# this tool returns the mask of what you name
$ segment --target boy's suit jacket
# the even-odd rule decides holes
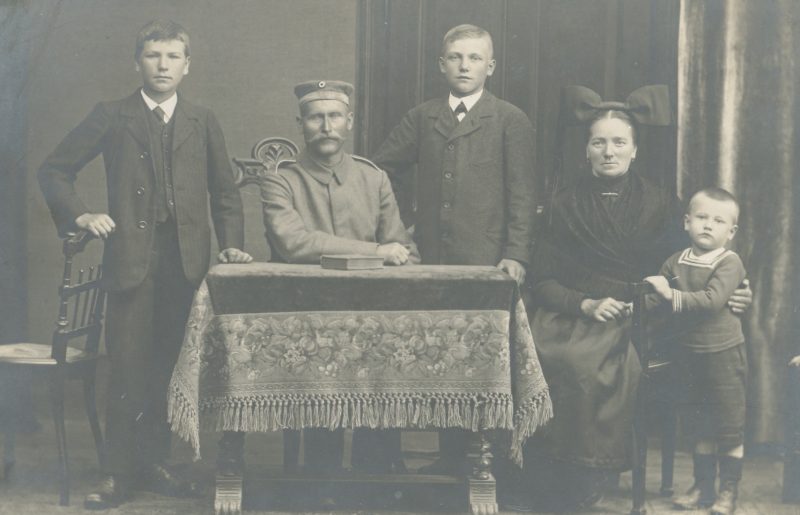
[[[43,164],[38,173],[40,184],[60,234],[76,229],[74,220],[83,213],[91,212],[80,199],[74,188],[75,175],[91,160],[102,153],[106,169],[109,214],[116,224],[115,232],[106,241],[103,261],[105,287],[110,291],[122,291],[137,286],[144,279],[149,263],[155,228],[155,190],[154,163],[150,149],[147,120],[148,110],[138,90],[126,99],[97,104],[88,117],[69,133]],[[182,265],[187,279],[195,285],[201,281],[208,269],[210,257],[209,198],[212,218],[220,249],[243,247],[243,218],[240,194],[235,184],[221,129],[210,110],[191,104],[180,96],[174,114],[172,166],[176,221]]]
[[[485,92],[459,124],[445,97],[426,102],[410,110],[381,146],[372,160],[394,177],[417,164],[414,224],[414,236],[424,263],[495,265],[504,257],[527,263],[532,235],[532,221],[536,203],[534,197],[533,152],[534,138],[532,124],[520,109]]]

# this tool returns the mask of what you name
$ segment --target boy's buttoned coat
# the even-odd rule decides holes
[[[220,248],[243,248],[243,219],[241,201],[231,170],[221,129],[212,113],[179,97],[172,119],[171,173],[165,171],[164,178],[172,177],[173,192],[171,197],[173,218],[156,227],[156,194],[166,194],[156,188],[156,163],[152,157],[153,139],[163,135],[149,129],[147,116],[152,116],[139,91],[126,99],[100,103],[56,148],[39,170],[39,181],[60,233],[75,229],[75,218],[90,211],[80,199],[73,185],[77,174],[90,161],[102,153],[106,172],[108,212],[117,227],[105,242],[103,286],[109,291],[106,315],[106,338],[112,370],[109,380],[106,432],[106,473],[127,477],[165,459],[169,449],[169,431],[166,419],[166,393],[171,372],[179,352],[194,290],[208,270],[210,257],[209,207]]]
[[[106,240],[104,258],[104,282],[108,291],[122,291],[138,286],[146,275],[155,231],[155,178],[146,118],[149,114],[139,91],[125,99],[99,103],[82,123],[71,131],[39,169],[40,184],[60,233],[75,229],[74,221],[79,215],[90,212],[73,187],[76,175],[85,165],[99,154],[103,155],[107,181],[109,214],[116,224],[115,232]],[[243,221],[241,199],[233,178],[222,132],[213,114],[207,109],[191,104],[180,96],[174,114],[172,165],[176,224],[182,265],[187,279],[195,285],[201,281],[209,267],[211,235],[208,222],[210,201],[211,215],[220,249],[243,247]]]
[[[534,133],[530,121],[520,109],[485,92],[461,122],[457,121],[445,97],[426,102],[409,111],[380,147],[373,159],[377,165],[395,177],[416,163],[417,169],[415,193],[414,236],[424,263],[480,265],[496,265],[501,259],[508,258],[527,264],[532,232],[532,222],[535,206],[533,164]]]

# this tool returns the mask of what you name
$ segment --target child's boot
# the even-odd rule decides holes
[[[712,505],[715,500],[715,489],[717,461],[716,456],[712,454],[703,454],[693,453],[694,477],[694,483],[686,493],[673,498],[672,502],[677,509],[694,510],[700,508],[706,508]]]
[[[738,485],[742,475],[742,465],[743,459],[729,456],[719,456],[719,468],[720,482],[719,495],[711,510],[711,515],[732,515],[736,509],[736,503],[738,495]]]

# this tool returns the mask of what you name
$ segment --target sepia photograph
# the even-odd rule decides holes
[[[417,514],[608,513],[800,514],[800,274],[793,270],[800,252],[800,95],[800,3],[788,0],[0,0],[0,514]]]

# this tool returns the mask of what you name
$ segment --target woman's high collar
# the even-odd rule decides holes
[[[589,186],[594,193],[619,194],[630,182],[630,180],[632,173],[629,171],[622,175],[614,177],[599,177],[592,174],[589,178],[588,183]]]

